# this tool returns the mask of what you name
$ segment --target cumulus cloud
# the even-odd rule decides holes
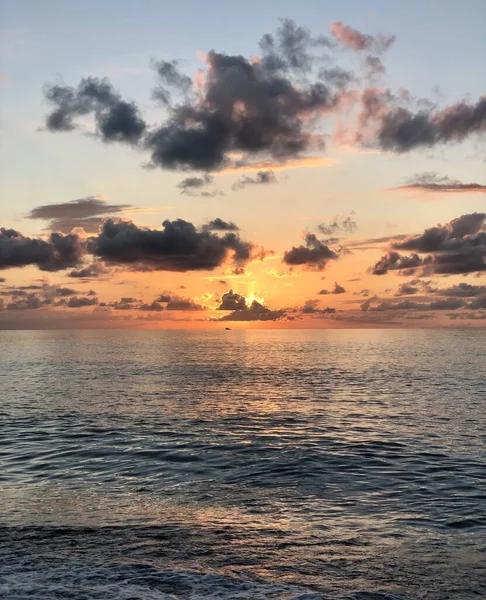
[[[119,94],[106,78],[87,77],[82,79],[76,88],[58,84],[46,84],[44,88],[44,94],[47,101],[53,108],[46,118],[46,127],[50,132],[70,131],[79,127],[75,122],[75,118],[93,114],[96,126],[96,134],[103,142],[120,142],[130,144],[138,144],[145,133],[147,126],[140,114],[138,107],[132,102],[122,100]]]
[[[263,185],[268,184],[277,183],[277,180],[273,171],[269,170],[270,171],[258,171],[255,177],[246,176],[246,175],[233,184],[232,189],[235,190],[242,189],[250,185]]]
[[[486,185],[475,183],[464,183],[458,180],[452,179],[446,176],[441,176],[434,172],[425,172],[416,174],[401,185],[390,189],[395,190],[404,190],[419,191],[435,193],[486,193]]]
[[[110,204],[101,198],[94,196],[70,201],[65,203],[41,205],[32,209],[27,216],[28,219],[40,219],[50,221],[46,229],[64,233],[69,233],[75,227],[81,227],[88,233],[95,233],[106,216],[123,212],[131,207],[131,205],[125,204]]]
[[[192,79],[180,71],[178,67],[178,61],[174,60],[170,61],[159,60],[154,61],[152,65],[157,74],[158,82],[152,93],[154,99],[159,101],[163,104],[167,105],[171,105],[171,94],[169,89],[180,92],[184,95],[188,94],[192,86]]]
[[[304,234],[304,245],[293,247],[284,253],[283,262],[290,266],[304,266],[311,269],[320,270],[324,269],[329,261],[338,259],[339,254],[330,248],[324,243],[317,238],[315,234],[309,233]]]
[[[457,218],[444,225],[438,225],[425,230],[422,234],[409,236],[402,240],[396,241],[391,246],[393,250],[383,257],[375,265],[372,272],[377,275],[384,275],[390,270],[404,271],[406,274],[417,273],[421,275],[440,274],[463,274],[486,271],[486,213],[469,213]],[[399,254],[398,250],[413,251],[409,256]]]
[[[130,265],[134,269],[147,269],[173,271],[211,270],[223,264],[230,255],[236,266],[245,265],[253,256],[254,245],[241,239],[237,233],[230,231],[220,237],[206,228],[197,229],[192,223],[179,219],[173,221],[165,220],[162,224],[162,230],[141,228],[130,221],[116,221],[109,219],[104,222],[99,235],[88,240],[89,249],[96,256],[109,263]]]
[[[300,308],[300,313],[303,315],[315,315],[336,314],[336,308],[327,307],[323,309],[319,308],[319,301],[314,299],[310,299],[305,301],[304,305]]]
[[[181,189],[181,193],[190,196],[213,197],[222,196],[225,194],[218,189],[212,190],[203,189],[214,182],[214,177],[207,174],[201,177],[194,176],[186,178],[179,183],[177,187]]]
[[[78,269],[73,270],[66,275],[69,277],[79,279],[86,279],[97,278],[110,272],[110,270],[99,261],[94,261],[89,264],[85,266]]]
[[[232,221],[228,222],[225,221],[220,218],[215,218],[203,226],[203,228],[212,231],[230,231],[234,232],[239,231],[239,227]]]
[[[231,290],[222,296],[220,305],[217,310],[226,310],[228,311],[243,310],[247,308],[246,303],[246,298],[239,294]]]
[[[158,81],[153,95],[168,107],[168,118],[159,126],[148,128],[135,103],[123,100],[107,79],[84,78],[76,88],[55,84],[47,84],[44,91],[46,99],[54,107],[45,120],[49,131],[68,131],[76,128],[79,117],[93,115],[96,127],[96,135],[104,141],[116,141],[139,145],[150,153],[151,165],[169,169],[218,170],[231,162],[230,154],[236,152],[246,155],[264,155],[280,162],[296,157],[323,144],[323,138],[314,131],[308,116],[329,113],[338,104],[346,79],[342,75],[337,83],[336,74],[316,73],[315,68],[326,58],[321,50],[333,44],[324,36],[312,36],[310,32],[287,19],[283,20],[275,35],[266,34],[260,42],[260,57],[248,59],[238,55],[229,55],[211,50],[206,57],[207,67],[198,90],[192,89],[190,77],[180,71],[177,61],[159,61],[154,63]],[[179,92],[183,98],[176,104],[172,103],[171,89]]]
[[[95,306],[98,302],[97,297],[75,296],[70,298],[66,305],[69,308],[80,308],[84,307]]]
[[[4,269],[16,267],[22,267],[30,265],[35,266],[44,271],[57,271],[77,266],[81,263],[85,250],[84,242],[75,234],[51,233],[47,239],[35,238],[28,237],[13,229],[0,228],[0,269]]]
[[[218,319],[220,321],[278,321],[286,316],[286,311],[282,309],[278,310],[272,310],[255,300],[254,299],[250,306],[243,308],[234,310],[225,316]]]
[[[345,288],[337,283],[335,281],[334,288],[330,291],[326,289],[321,289],[318,293],[319,295],[338,294],[342,294],[346,292]]]
[[[436,111],[434,106],[419,107],[415,113],[407,105],[410,100],[408,94],[395,95],[389,90],[381,90],[367,87],[361,94],[361,110],[358,120],[358,130],[353,141],[362,145],[399,153],[405,153],[417,148],[433,147],[438,144],[459,142],[472,135],[486,133],[486,96],[481,97],[474,105],[463,101]]]

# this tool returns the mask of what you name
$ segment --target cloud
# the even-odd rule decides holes
[[[203,311],[208,308],[197,303],[190,299],[175,297],[170,300],[166,306],[166,310],[181,311]]]
[[[353,219],[355,212],[353,211],[347,216],[338,215],[332,218],[329,222],[325,222],[318,225],[317,228],[319,232],[325,235],[334,235],[339,232],[352,233],[357,230],[357,222]]]
[[[378,52],[383,52],[389,49],[391,45],[395,42],[397,36],[387,36],[379,35],[375,37],[361,32],[346,25],[339,21],[330,24],[330,29],[332,34],[338,42],[352,50],[357,51],[372,50]]]
[[[110,270],[99,261],[94,261],[88,265],[79,269],[76,269],[68,273],[67,276],[73,278],[79,278],[86,279],[97,278],[101,276],[110,272]]]
[[[435,300],[431,302],[417,302],[406,299],[398,302],[394,301],[377,301],[379,300],[376,296],[371,298],[361,305],[361,311],[375,311],[379,312],[390,311],[402,311],[406,310],[427,311],[435,311],[456,310],[465,307],[465,302],[461,300],[452,298],[445,300]]]
[[[169,108],[167,118],[161,125],[149,127],[133,102],[124,100],[107,79],[84,78],[76,88],[55,84],[46,84],[44,91],[46,99],[53,107],[45,120],[48,131],[68,131],[78,128],[77,120],[88,115],[93,115],[97,137],[106,142],[115,141],[139,146],[150,153],[150,166],[171,169],[212,171],[222,169],[231,163],[230,154],[236,152],[282,163],[297,158],[306,152],[322,148],[324,138],[315,128],[311,118],[331,113],[339,103],[346,81],[343,75],[337,81],[336,72],[316,74],[317,65],[328,59],[321,51],[333,45],[325,36],[312,36],[309,31],[286,19],[281,24],[275,35],[264,35],[260,45],[261,57],[248,59],[240,55],[229,55],[211,50],[206,56],[206,69],[197,90],[190,86],[190,78],[179,70],[177,61],[160,61],[153,63],[159,79],[153,95]],[[183,96],[180,102],[173,104],[169,88],[179,91]]]
[[[152,66],[156,71],[158,78],[158,84],[152,94],[155,99],[166,105],[171,105],[171,94],[167,88],[171,88],[182,93],[183,95],[187,95],[192,87],[192,79],[188,76],[180,72],[178,68],[178,61],[174,60],[170,61],[159,60],[153,62]]]
[[[463,101],[437,111],[434,106],[420,107],[415,113],[402,104],[411,102],[407,93],[397,97],[388,90],[381,90],[373,88],[366,88],[361,95],[361,112],[358,118],[358,129],[354,141],[360,145],[398,153],[405,153],[417,148],[430,147],[444,143],[459,142],[472,135],[484,134],[486,130],[486,96],[481,97],[474,105]]]
[[[286,311],[282,309],[280,310],[272,310],[266,307],[254,299],[250,306],[235,310],[216,320],[221,321],[278,321],[286,316]]]
[[[177,187],[181,189],[181,193],[190,196],[212,197],[221,196],[225,194],[218,189],[210,191],[201,189],[212,184],[215,178],[207,174],[202,177],[198,177],[194,176],[186,178],[179,183]]]
[[[334,287],[332,291],[328,291],[327,289],[321,289],[318,293],[319,295],[338,294],[342,294],[346,292],[345,288],[337,283],[338,282],[335,282]]]
[[[75,118],[93,114],[96,126],[96,134],[103,142],[120,142],[134,145],[140,142],[146,131],[147,126],[140,114],[138,107],[132,102],[123,101],[107,78],[101,79],[93,77],[82,78],[77,88],[62,85],[49,83],[44,86],[45,100],[55,108],[46,116],[46,127],[50,132],[70,131],[79,127],[74,122]]]
[[[427,192],[434,193],[486,193],[486,185],[475,183],[462,183],[461,181],[452,179],[446,176],[440,176],[434,172],[423,172],[425,173],[416,174],[412,177],[404,184],[390,189],[393,191],[399,190],[400,191],[406,190]]]
[[[283,262],[290,266],[305,266],[313,269],[320,270],[324,269],[329,261],[338,259],[339,254],[331,249],[324,243],[317,239],[316,235],[311,233],[306,233],[304,236],[305,245],[301,245],[285,252],[283,258]]]
[[[408,274],[417,272],[420,276],[434,274],[463,274],[486,271],[486,213],[469,213],[457,218],[444,225],[438,225],[425,230],[422,234],[409,236],[400,241],[396,241],[391,245],[392,251],[378,261],[372,270],[373,274],[380,275],[386,274],[390,270],[404,271]],[[399,254],[397,250],[413,251],[413,255],[407,256]]]
[[[0,228],[0,269],[4,269],[16,267],[22,267],[30,265],[35,266],[44,271],[58,271],[79,265],[85,252],[84,242],[75,234],[51,233],[47,240],[28,237],[13,229]]]
[[[74,296],[69,299],[66,306],[69,308],[80,308],[84,307],[95,306],[98,302],[97,297],[92,297]]]
[[[239,231],[239,228],[233,221],[227,222],[219,218],[216,218],[207,223],[207,224],[203,225],[203,229],[206,229],[212,231],[230,231],[234,232]]]
[[[245,297],[231,290],[222,296],[220,305],[217,310],[233,311],[238,310],[244,310],[247,308],[246,301]]]
[[[43,205],[33,208],[27,216],[28,219],[41,219],[50,221],[46,229],[59,232],[68,233],[75,227],[81,227],[88,233],[96,233],[103,220],[107,216],[123,212],[132,207],[128,204],[110,204],[101,198],[94,196],[84,198],[58,204],[51,204]]]
[[[318,308],[319,300],[312,299],[305,301],[304,306],[300,309],[300,313],[304,315],[335,314],[336,310],[335,308],[327,307],[323,309]]]
[[[205,228],[197,229],[192,223],[179,219],[173,221],[165,220],[162,224],[162,230],[157,230],[139,227],[130,221],[116,221],[109,219],[104,222],[99,235],[88,240],[89,249],[96,256],[111,264],[122,264],[129,265],[134,269],[142,270],[146,269],[184,272],[194,270],[211,270],[223,264],[230,255],[236,266],[242,266],[251,260],[255,248],[253,244],[242,240],[237,233],[231,231],[219,236]]]
[[[448,288],[444,288],[435,290],[438,295],[452,297],[464,298],[475,297],[483,295],[486,295],[486,285],[472,285],[465,283],[460,283],[460,284],[452,286]]]
[[[161,304],[156,301],[153,301],[153,302],[149,304],[145,303],[141,304],[138,308],[138,310],[148,312],[159,312],[164,310],[164,308]]]
[[[239,180],[233,184],[232,189],[235,190],[242,189],[249,185],[259,185],[277,183],[277,180],[273,171],[269,170],[270,171],[258,171],[255,177],[244,176]]]

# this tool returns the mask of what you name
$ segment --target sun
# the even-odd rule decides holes
[[[257,301],[258,303],[263,305],[265,302],[264,298],[257,296],[254,292],[250,292],[248,296],[247,295],[245,299],[247,307],[249,307],[252,305],[253,301]]]

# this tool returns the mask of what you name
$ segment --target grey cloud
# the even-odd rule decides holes
[[[156,301],[153,301],[153,302],[149,304],[145,303],[139,306],[138,310],[142,311],[151,312],[151,311],[155,312],[159,312],[164,310],[164,308],[161,304]]]
[[[203,226],[203,228],[213,231],[230,231],[234,232],[239,231],[239,227],[232,221],[228,222],[225,221],[220,218],[215,218]]]
[[[131,207],[131,205],[125,204],[110,204],[96,196],[92,196],[63,203],[43,205],[33,208],[27,216],[28,219],[39,219],[51,221],[46,229],[59,232],[68,233],[75,227],[81,227],[88,233],[96,233],[105,216],[117,214]]]
[[[338,294],[342,294],[346,292],[345,288],[337,283],[335,281],[334,288],[330,291],[326,289],[321,289],[318,293],[319,295]]]
[[[466,283],[462,283],[446,288],[436,290],[438,295],[451,297],[466,298],[480,296],[486,293],[486,285],[473,285]]]
[[[338,215],[334,217],[329,221],[321,223],[317,227],[319,232],[325,235],[333,235],[339,232],[351,233],[357,230],[357,224],[353,217],[355,214],[353,210],[348,216]]]
[[[301,245],[297,247],[292,247],[292,249],[284,253],[283,262],[290,266],[305,266],[319,270],[324,269],[328,262],[337,259],[339,255],[318,239],[315,234],[307,233],[304,238],[305,240],[305,245]]]
[[[239,294],[231,290],[224,294],[221,299],[221,303],[217,310],[235,311],[244,310],[247,308],[246,303],[246,298]]]
[[[183,311],[200,311],[207,310],[207,308],[197,303],[190,299],[176,297],[172,298],[166,306],[166,310]]]
[[[95,306],[98,302],[98,300],[96,297],[92,297],[74,296],[69,299],[66,306],[69,308],[79,308],[91,306]]]
[[[104,222],[98,237],[88,239],[89,249],[93,254],[110,263],[131,265],[135,269],[147,269],[172,271],[211,270],[221,265],[231,253],[234,264],[242,266],[251,259],[254,246],[249,242],[243,241],[235,232],[228,232],[219,236],[203,228],[199,231],[192,223],[179,219],[173,221],[165,220],[162,224],[162,230],[140,228],[130,221],[114,221],[109,219]]]
[[[109,269],[105,267],[102,263],[98,261],[94,261],[88,265],[79,269],[76,269],[68,273],[68,277],[75,278],[89,279],[93,278],[97,278],[105,274],[109,273]]]
[[[258,171],[255,177],[246,176],[245,175],[232,185],[232,189],[235,190],[242,189],[250,185],[261,185],[268,184],[277,183],[277,180],[273,171],[269,170],[269,171]]]
[[[406,183],[391,189],[400,190],[412,190],[442,193],[486,193],[486,185],[475,183],[462,183],[461,181],[444,176],[441,176],[434,172],[423,172],[415,175],[406,181]]]
[[[221,318],[216,320],[223,321],[276,321],[286,317],[286,311],[282,309],[280,310],[272,310],[266,307],[255,300],[254,300],[250,306],[241,309],[235,310]]]
[[[432,106],[414,112],[400,104],[401,98],[393,95],[389,90],[383,91],[368,87],[361,96],[362,109],[359,119],[359,129],[355,141],[366,146],[378,147],[384,150],[403,153],[422,147],[431,147],[442,143],[459,142],[472,135],[483,134],[486,130],[486,96],[481,97],[474,105],[463,101],[436,112]]]
[[[146,124],[140,115],[139,110],[134,103],[122,100],[120,96],[114,89],[108,79],[101,79],[89,77],[81,80],[77,88],[55,84],[46,84],[44,91],[45,99],[55,108],[46,116],[46,127],[50,132],[69,131],[78,128],[74,121],[78,117],[93,114],[95,119],[97,136],[104,142],[111,142],[115,141],[131,144],[138,144],[146,130]]]
[[[19,232],[12,229],[0,228],[0,269],[4,269],[16,267],[22,267],[30,265],[35,266],[44,271],[58,271],[79,265],[86,250],[83,241],[75,234],[64,235],[60,233],[51,233],[47,240],[24,236]]]
[[[159,60],[154,62],[152,66],[156,71],[158,78],[158,84],[153,91],[153,98],[169,106],[171,103],[171,95],[167,87],[180,92],[186,95],[190,90],[192,86],[192,81],[190,77],[180,72],[178,68],[178,61],[174,60],[170,61]]]

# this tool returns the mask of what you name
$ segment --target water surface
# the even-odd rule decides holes
[[[395,599],[465,599],[486,596],[486,340],[482,331],[377,331],[373,331],[51,332],[0,332],[0,540],[0,595],[7,598],[152,599]]]

